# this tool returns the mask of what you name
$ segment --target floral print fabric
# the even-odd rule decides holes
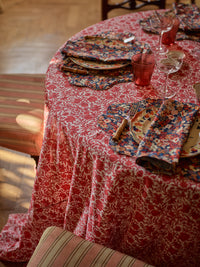
[[[107,133],[97,126],[97,119],[101,114],[105,114],[108,106],[112,106],[109,115],[117,115],[117,105],[124,103],[136,103],[147,98],[155,99],[162,96],[158,86],[163,84],[163,77],[154,71],[152,78],[152,84],[144,87],[137,87],[132,83],[119,83],[108,90],[94,90],[70,85],[67,76],[57,68],[57,64],[63,60],[59,50],[53,57],[49,65],[46,77],[45,91],[46,103],[49,109],[41,155],[34,184],[30,207],[26,214],[11,214],[0,235],[0,260],[15,261],[27,261],[32,254],[45,228],[51,225],[60,226],[87,240],[103,244],[144,260],[158,267],[177,267],[200,266],[200,249],[199,245],[200,227],[200,183],[196,182],[200,176],[200,157],[183,158],[177,166],[177,173],[171,176],[151,172],[135,163],[135,154],[128,156],[114,152],[109,145],[109,140],[112,129]],[[177,43],[186,55],[183,66],[179,72],[171,75],[177,92],[175,99],[182,102],[198,103],[193,86],[199,82],[199,63],[191,51],[197,46],[196,42],[185,40]],[[131,13],[113,18],[91,26],[73,36],[73,40],[86,35],[92,36],[110,30],[117,32],[129,31],[136,35],[142,42],[146,42],[153,46],[158,45],[158,36],[141,31],[138,21],[151,15],[152,11]]]
[[[128,125],[124,130],[118,142],[112,140],[113,135],[116,131],[121,122],[127,115],[131,105],[137,105],[137,103],[129,104],[131,103],[114,104],[108,107],[106,114],[102,114],[98,119],[98,123],[99,127],[111,135],[109,144],[114,151],[118,153],[133,157],[136,157],[136,163],[153,172],[165,173],[165,174],[170,175],[181,172],[185,178],[200,181],[200,175],[199,156],[188,158],[180,158],[182,146],[186,140],[192,125],[199,111],[199,107],[197,105],[188,103],[183,103],[176,101],[168,100],[163,104],[161,99],[146,99],[139,102],[139,107],[138,112],[144,109],[154,106],[159,110],[151,124],[151,125],[144,138],[139,144],[135,141],[130,133],[130,130]]]
[[[74,63],[68,58],[64,60],[63,61],[59,67],[61,71],[64,71],[67,77],[70,84],[82,87],[89,87],[94,90],[106,90],[110,88],[114,85],[120,83],[127,82],[131,82],[133,79],[132,66],[130,65],[126,66],[122,68],[111,70],[87,70],[84,68]],[[69,70],[70,67],[71,71],[67,71],[65,67]]]
[[[137,41],[125,43],[123,40],[130,37],[134,37],[132,33],[125,33],[105,32],[100,35],[84,36],[75,41],[69,40],[66,44],[62,49],[61,52],[63,56],[63,62],[59,65],[59,69],[64,72],[67,76],[70,84],[83,87],[89,87],[95,90],[105,90],[110,88],[117,83],[128,82],[132,81],[133,77],[132,71],[131,60],[132,56],[137,53],[140,53],[143,48],[145,51],[150,50],[148,44],[142,43]],[[114,68],[102,69],[94,69],[81,66],[75,63],[71,59],[71,57],[97,62],[112,63]],[[123,67],[115,68],[115,64],[119,64],[120,63],[127,63],[127,67],[122,64]]]
[[[132,33],[123,33],[105,32],[100,35],[96,35],[86,36],[81,37],[77,40],[69,40],[66,44],[61,51],[64,56],[69,57],[71,56],[91,60],[98,60],[106,62],[115,62],[125,60],[131,61],[132,55],[141,51],[141,44],[138,42],[132,42],[124,43],[124,39],[134,36]]]
[[[177,165],[179,162],[181,151],[181,149],[189,134],[190,129],[193,124],[196,115],[199,107],[193,104],[185,103],[181,103],[177,101],[170,100],[166,100],[161,106],[150,127],[144,138],[139,145],[137,154],[136,155],[137,159],[136,162],[140,165],[145,167],[151,170],[161,171],[165,173],[170,174],[174,173]]]
[[[200,32],[200,9],[194,4],[191,5],[180,3],[179,4],[175,3],[174,6],[174,10],[180,21],[180,29],[187,32],[198,31]]]
[[[138,145],[132,137],[129,130],[129,126],[127,124],[127,126],[124,130],[118,142],[113,141],[112,138],[113,133],[115,133],[122,120],[126,117],[131,106],[132,105],[137,105],[137,103],[124,103],[120,104],[112,104],[112,105],[108,107],[107,112],[106,114],[102,114],[98,119],[98,125],[105,131],[111,135],[110,139],[109,144],[115,152],[129,156],[133,156],[135,155],[137,151]],[[145,99],[147,100],[142,100],[139,105],[138,112],[145,108],[146,108],[153,105],[153,104],[159,107],[161,104],[161,100],[149,99]]]

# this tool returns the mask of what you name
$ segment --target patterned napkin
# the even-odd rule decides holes
[[[150,170],[161,171],[166,174],[170,174],[174,173],[180,158],[182,147],[185,142],[186,141],[198,111],[199,107],[193,104],[185,103],[181,103],[177,101],[173,100],[166,100],[161,106],[159,110],[151,124],[143,140],[140,142],[136,156],[136,163]]]
[[[124,118],[126,118],[131,106],[137,105],[137,103],[123,103],[119,104],[113,104],[108,107],[106,114],[103,114],[98,117],[98,126],[103,130],[108,133],[111,137],[109,141],[109,144],[114,151],[120,154],[129,156],[133,156],[136,154],[138,146],[137,142],[133,139],[131,134],[130,133],[128,125],[127,126],[122,133],[118,142],[113,141],[112,138],[113,135]],[[146,99],[146,100],[141,100],[139,105],[138,112],[139,112],[145,108],[154,104],[160,106],[161,104],[161,100]]]
[[[86,36],[81,37],[75,41],[69,40],[62,49],[61,52],[63,56],[63,61],[58,66],[61,71],[65,72],[70,83],[78,86],[89,87],[95,90],[105,90],[111,87],[115,84],[123,82],[128,82],[132,81],[133,76],[132,72],[131,59],[134,54],[140,53],[143,48],[146,52],[150,49],[149,45],[137,41],[133,42],[124,43],[124,39],[134,36],[132,33],[125,33],[105,32],[100,35]]]
[[[180,21],[180,29],[187,32],[200,32],[200,9],[194,4],[190,5],[181,3],[175,3],[174,6],[175,13],[178,17]]]
[[[200,41],[200,9],[194,4],[192,5],[179,3],[179,4],[175,3],[173,6],[173,9],[167,11],[164,13],[174,16],[176,15],[179,19],[180,20],[179,31],[178,31],[176,36],[176,40],[182,40],[187,39],[196,41]],[[156,15],[154,14],[150,16],[140,20],[139,23],[143,30],[149,32],[157,34],[159,33],[154,29],[151,26],[150,20],[156,20]]]
[[[200,155],[184,158],[180,158],[181,148],[188,135],[188,133],[199,109],[198,105],[192,104],[186,104],[170,100],[163,105],[161,99],[146,99],[139,102],[139,107],[138,112],[153,106],[157,108],[159,111],[152,122],[151,127],[146,134],[144,140],[139,145],[133,138],[128,125],[124,130],[118,142],[113,141],[112,137],[115,132],[122,121],[127,115],[129,110],[132,105],[138,105],[138,103],[129,103],[113,104],[108,107],[106,114],[102,114],[98,119],[98,126],[110,135],[109,146],[117,153],[128,156],[136,156],[136,163],[144,167],[153,172],[159,172],[168,175],[179,173],[183,177],[187,179],[191,179],[200,183]],[[169,138],[167,133],[169,133],[170,138]]]
[[[139,42],[132,42],[124,43],[124,39],[128,38],[133,36],[133,34],[128,32],[121,33],[109,32],[104,32],[100,35],[84,36],[76,40],[69,40],[66,44],[62,49],[61,52],[64,56],[71,57],[80,58],[89,60],[98,61],[97,60],[105,62],[115,62],[125,60],[131,61],[131,56],[132,58],[133,53],[139,53],[143,45]]]

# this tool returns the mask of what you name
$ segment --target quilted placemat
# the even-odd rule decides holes
[[[99,35],[83,36],[76,40],[69,40],[61,50],[63,57],[63,61],[58,65],[59,69],[67,75],[70,84],[85,87],[89,87],[95,90],[104,90],[108,89],[117,83],[128,82],[132,81],[133,77],[131,63],[131,59],[134,54],[142,52],[141,51],[150,51],[150,47],[148,44],[136,41],[124,43],[125,38],[134,37],[132,33],[103,32]]]
[[[130,132],[129,125],[127,125],[122,134],[118,142],[112,140],[112,138],[117,129],[122,121],[126,117],[131,106],[138,104],[138,103],[129,103],[113,104],[108,107],[106,114],[102,114],[98,119],[98,126],[110,135],[109,145],[115,152],[123,155],[132,156],[136,157],[136,163],[144,167],[153,172],[164,173],[168,175],[180,173],[185,177],[196,181],[200,181],[200,166],[199,164],[200,156],[198,155],[194,157],[180,158],[180,150],[181,144],[187,136],[187,134],[182,132],[188,129],[189,132],[191,123],[190,118],[196,114],[198,110],[197,106],[193,104],[189,104],[183,105],[181,109],[185,111],[181,113],[180,108],[177,101],[171,103],[172,106],[176,106],[178,108],[174,108],[174,112],[180,112],[179,116],[172,116],[171,119],[172,119],[170,124],[172,128],[169,130],[175,130],[177,135],[183,136],[181,141],[178,137],[173,134],[174,133],[170,134],[170,138],[176,139],[177,137],[178,142],[173,143],[173,141],[169,146],[172,153],[168,155],[170,160],[171,160],[169,165],[172,166],[172,170],[165,170],[165,164],[159,166],[159,168],[151,167],[148,160],[148,164],[142,164],[145,163],[141,161],[141,156],[144,151],[146,147],[151,146],[153,138],[148,142],[147,141],[145,146],[144,142],[139,144],[134,140],[132,135]],[[166,107],[162,107],[162,100],[158,99],[144,99],[146,100],[139,101],[139,105],[138,112],[143,110],[154,105],[155,106],[160,107],[158,114],[160,114],[155,122],[153,127],[157,128],[159,119],[160,121],[160,128],[162,128],[163,122],[160,118],[163,118],[161,114],[163,110],[166,110]],[[161,150],[161,146],[158,146],[158,154],[165,159],[160,161],[165,162],[166,150],[166,145]],[[181,125],[181,121],[184,122],[184,127],[182,127],[182,131],[179,131],[179,126]],[[175,119],[179,123],[172,129],[173,123],[175,123]],[[185,115],[183,121],[181,116],[185,112]],[[167,128],[167,123],[164,131],[164,135]],[[163,142],[167,142],[166,141],[163,137]],[[151,131],[149,131],[149,135],[151,136]],[[186,123],[190,121],[190,124]],[[176,162],[176,164],[172,163]]]
[[[110,88],[114,85],[120,83],[127,82],[131,82],[133,79],[132,67],[131,65],[125,66],[125,67],[112,70],[89,70],[80,66],[79,66],[71,61],[70,58],[67,58],[62,61],[62,63],[58,65],[59,69],[65,73],[67,77],[70,84],[83,87],[88,87],[95,90],[106,90]]]

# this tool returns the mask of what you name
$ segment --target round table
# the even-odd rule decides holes
[[[25,261],[29,259],[43,231],[49,226],[54,225],[62,227],[86,239],[123,252],[156,266],[197,266],[200,262],[200,222],[199,218],[200,210],[200,185],[195,181],[186,178],[180,173],[173,176],[152,173],[137,165],[134,157],[125,156],[114,152],[109,145],[110,135],[97,126],[97,120],[100,115],[106,112],[108,106],[115,103],[131,103],[147,98],[161,98],[160,86],[163,82],[163,78],[155,69],[150,85],[145,87],[135,86],[133,82],[120,83],[107,90],[94,90],[90,88],[70,85],[65,73],[59,71],[58,64],[62,61],[61,47],[52,58],[46,76],[46,103],[48,110],[43,144],[32,195],[30,208],[26,214],[11,214],[0,236],[1,249],[0,254],[1,259],[15,261]],[[124,32],[133,32],[140,41],[147,42],[150,46],[158,44],[158,35],[143,32],[139,25],[139,20],[151,14],[152,11],[146,11],[121,16],[106,20],[85,29],[73,36],[72,41],[82,36],[97,34],[105,31]],[[176,42],[177,47],[181,47],[185,54],[184,67],[181,74],[174,75],[174,85],[178,92],[174,99],[184,102],[198,103],[193,87],[195,83],[199,82],[199,62],[191,53],[197,44],[193,41],[185,40]]]

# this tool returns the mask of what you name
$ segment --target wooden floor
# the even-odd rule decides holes
[[[4,9],[0,16],[0,73],[46,73],[48,66],[50,60],[58,48],[69,38],[86,27],[101,21],[101,0],[2,0]],[[35,174],[35,168],[34,161],[27,155],[0,148],[0,231],[5,224],[10,213],[26,212],[29,206]],[[109,13],[109,18],[127,13],[127,11],[119,9]],[[0,267],[25,266],[22,264],[0,262]],[[173,0],[167,0],[167,8],[171,8]],[[200,0],[196,0],[197,5],[200,6]],[[184,3],[189,3],[185,0]]]

